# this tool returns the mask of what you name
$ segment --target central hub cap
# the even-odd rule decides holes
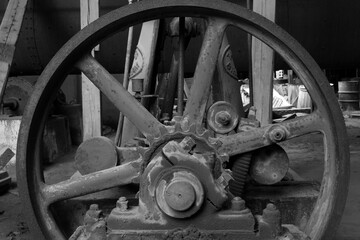
[[[166,187],[165,191],[165,195],[164,197],[167,204],[173,209],[177,211],[184,211],[189,209],[194,203],[196,198],[195,197],[195,191],[191,183],[190,183],[186,181],[180,181],[182,180],[178,181],[173,181]]]
[[[183,218],[188,217],[192,215],[200,209],[203,203],[204,199],[204,190],[202,185],[200,181],[192,172],[188,170],[175,168],[166,170],[166,174],[162,176],[156,188],[156,201],[160,209],[169,216],[179,218]]]

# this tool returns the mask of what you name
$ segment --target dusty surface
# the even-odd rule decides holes
[[[346,120],[350,143],[351,167],[351,172],[349,194],[343,218],[338,231],[335,235],[335,240],[359,240],[360,238],[360,151],[360,119],[348,119]],[[5,194],[0,196],[0,240],[31,240],[30,234],[22,214],[22,205],[15,187]],[[322,156],[323,147],[319,136],[308,136],[293,144],[285,144],[288,149],[290,159],[294,159],[291,166],[306,179],[312,179],[316,180],[321,178],[322,166],[317,159]],[[55,178],[61,178],[72,174],[73,168],[64,167],[62,171],[56,174],[50,173]]]

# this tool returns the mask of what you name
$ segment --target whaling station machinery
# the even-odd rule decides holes
[[[346,200],[349,172],[349,153],[344,122],[336,97],[324,73],[310,55],[291,35],[274,23],[275,12],[279,21],[297,35],[290,23],[308,20],[295,18],[280,0],[275,9],[275,0],[234,1],[214,0],[144,0],[136,2],[105,0],[58,1],[11,0],[1,1],[0,12],[3,16],[0,32],[0,78],[2,113],[22,114],[16,154],[17,181],[27,222],[35,239],[290,239],[331,239],[340,221]],[[64,163],[52,171],[43,158],[44,133],[48,119],[54,112],[59,101],[59,93],[65,80],[82,73],[83,87],[95,87],[117,109],[118,125],[115,137],[84,135],[82,141]],[[311,97],[313,106],[307,114],[280,121],[273,121],[272,96],[273,64],[290,69],[304,85]],[[303,136],[320,139],[324,147],[320,158],[323,170],[320,181],[301,180],[286,149]],[[240,86],[249,83],[251,100],[247,106],[241,101]],[[97,95],[92,93],[82,100],[83,107],[97,105]],[[38,74],[35,85],[30,81],[13,77]],[[93,124],[92,115],[83,115],[83,119]],[[304,0],[285,1],[288,7]]]

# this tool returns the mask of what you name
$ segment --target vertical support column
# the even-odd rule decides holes
[[[81,75],[82,83],[82,102],[83,124],[83,140],[86,140],[92,137],[101,136],[101,97],[99,89],[83,74]],[[95,20],[99,17],[99,0],[80,0],[80,8],[81,28],[85,27],[90,23]],[[96,46],[92,53],[94,56],[94,51],[98,51],[100,46]]]
[[[289,84],[293,84],[293,70],[291,69],[289,70],[287,70],[288,82]]]
[[[256,109],[256,117],[260,122],[262,127],[271,123],[272,119],[272,104],[273,82],[273,71],[274,53],[272,49],[265,44],[259,40],[253,37],[252,40],[252,70],[253,92],[253,98],[254,106]],[[275,21],[276,0],[253,0],[253,11],[258,13],[264,16],[270,20]]]

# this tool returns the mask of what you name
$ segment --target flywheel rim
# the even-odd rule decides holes
[[[242,29],[249,32],[270,46],[283,57],[299,76],[305,79],[305,85],[316,104],[317,110],[322,117],[328,147],[325,152],[328,158],[325,164],[329,169],[325,170],[324,176],[331,177],[331,183],[327,183],[324,178],[326,189],[322,186],[320,199],[327,198],[326,208],[322,208],[319,201],[316,206],[319,212],[313,223],[313,229],[308,229],[312,234],[312,239],[329,239],[331,233],[338,224],[343,211],[347,193],[347,187],[349,179],[349,170],[348,161],[349,157],[346,136],[346,131],[340,110],[337,106],[336,98],[322,72],[310,55],[288,34],[273,23],[261,16],[237,5],[222,1],[207,0],[147,0],[126,7],[115,10],[96,21],[76,35],[67,43],[61,49],[50,62],[41,75],[38,81],[34,92],[29,101],[24,113],[20,131],[17,149],[17,172],[20,191],[22,192],[22,199],[28,212],[29,219],[36,227],[38,236],[44,236],[49,239],[64,239],[61,231],[47,211],[41,208],[42,195],[36,193],[40,189],[42,182],[40,161],[38,161],[40,153],[36,147],[41,139],[42,128],[45,122],[45,112],[50,107],[46,104],[53,98],[52,94],[53,90],[59,88],[66,74],[74,64],[77,58],[96,45],[100,41],[116,31],[120,31],[129,25],[157,18],[177,16],[182,12],[192,16],[212,16],[212,14],[234,21],[234,26],[240,26],[237,21],[241,22]]]

